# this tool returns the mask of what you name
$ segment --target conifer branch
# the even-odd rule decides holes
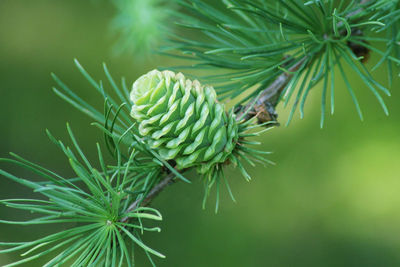
[[[205,183],[204,206],[213,186],[216,190],[215,211],[219,206],[220,187],[224,182],[231,198],[235,201],[223,171],[227,164],[236,166],[246,180],[251,180],[241,161],[254,166],[254,162],[272,163],[264,157],[270,153],[250,147],[260,143],[246,139],[259,135],[269,129],[256,132],[255,128],[276,123],[278,113],[274,110],[283,97],[285,104],[294,99],[288,123],[298,107],[302,119],[306,100],[310,91],[317,83],[322,81],[321,107],[321,128],[323,125],[329,88],[332,115],[335,108],[335,66],[339,72],[362,120],[362,114],[358,100],[344,69],[345,65],[359,77],[376,97],[387,115],[388,111],[380,93],[390,96],[390,91],[377,82],[364,65],[371,51],[383,55],[376,67],[387,61],[390,83],[393,75],[392,64],[400,65],[398,44],[399,2],[360,0],[352,2],[283,0],[274,2],[269,0],[242,1],[232,0],[223,1],[227,8],[222,10],[199,0],[177,0],[185,12],[173,12],[182,21],[177,24],[192,30],[201,30],[202,36],[172,34],[171,40],[177,44],[167,48],[183,52],[183,58],[196,59],[199,63],[191,66],[197,69],[210,67],[225,71],[205,77],[212,86],[203,86],[197,81],[188,80],[181,73],[152,71],[138,79],[130,92],[123,77],[119,87],[104,64],[103,68],[112,92],[106,90],[107,85],[97,81],[76,61],[77,68],[104,100],[104,112],[98,110],[79,96],[55,75],[53,77],[57,84],[55,93],[76,108],[95,120],[94,124],[104,133],[106,146],[117,162],[113,165],[105,164],[100,145],[97,146],[101,171],[94,169],[79,146],[69,126],[67,128],[73,144],[72,149],[48,133],[49,137],[66,155],[77,178],[68,179],[14,154],[14,159],[0,159],[0,162],[11,163],[40,175],[44,181],[34,182],[20,178],[0,169],[0,175],[42,194],[48,200],[34,199],[0,200],[0,204],[19,209],[30,210],[43,215],[33,220],[21,221],[0,220],[0,223],[26,225],[73,222],[78,224],[70,229],[28,242],[12,243],[0,242],[0,246],[6,246],[0,253],[29,250],[22,254],[23,258],[9,266],[26,263],[62,247],[61,253],[50,260],[46,265],[58,265],[68,263],[72,266],[100,266],[133,265],[134,252],[126,249],[134,245],[143,248],[152,264],[151,254],[161,258],[165,256],[144,244],[141,237],[145,231],[160,231],[159,227],[147,228],[140,219],[162,221],[161,212],[147,206],[166,188],[179,179],[189,182],[178,170],[196,169]],[[227,112],[219,99],[240,97],[247,90],[246,96],[242,97],[236,110]],[[384,52],[370,45],[372,41],[385,41],[388,50]],[[388,35],[387,39],[368,35],[385,29]],[[158,0],[144,6],[155,12],[157,20]],[[121,18],[132,15],[124,12],[130,10],[121,5]],[[257,118],[259,125],[254,125],[252,118]],[[78,257],[71,259],[78,252]]]
[[[281,97],[282,92],[289,83],[295,73],[307,64],[308,55],[301,58],[287,70],[283,71],[275,80],[254,99],[249,101],[248,104],[238,110],[236,118],[248,120],[256,116],[259,124],[265,124],[268,128],[272,125],[264,123],[276,121],[278,115],[275,110],[276,107]],[[174,182],[175,175],[172,173],[168,175],[155,186],[151,190],[148,195],[143,196],[132,203],[127,210],[128,213],[140,206],[148,206],[154,198],[169,185]],[[348,14],[347,17],[354,16],[364,11],[364,7],[360,7],[360,8]],[[371,0],[361,0],[359,5],[363,5],[369,2]],[[126,222],[129,218],[127,217],[123,217],[120,222]],[[339,22],[337,26],[342,26],[344,22]],[[288,62],[293,62],[293,60]]]
[[[301,69],[305,64],[308,57],[307,55],[303,57],[286,71],[285,71],[280,75],[265,89],[256,97],[248,102],[248,104],[238,110],[237,115],[238,118],[248,120],[253,117],[257,118],[259,124],[263,124],[267,122],[276,121],[278,115],[275,110],[276,107],[281,97],[282,92],[289,83],[292,78],[294,73]],[[361,7],[350,13],[345,17],[348,18],[355,16],[365,11],[364,5],[371,1],[369,0],[361,0],[360,3]],[[343,21],[338,22],[338,27],[339,27],[344,25]],[[362,35],[360,29],[357,33],[358,35]],[[267,124],[267,127],[271,126],[271,124]]]

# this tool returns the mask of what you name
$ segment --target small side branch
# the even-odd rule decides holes
[[[134,211],[137,207],[141,206],[145,206],[149,205],[152,200],[162,191],[164,190],[164,188],[171,184],[175,182],[174,180],[175,176],[172,172],[171,174],[169,174],[164,178],[156,185],[155,185],[147,195],[143,197],[138,199],[134,202],[128,207],[126,212],[128,213]],[[121,222],[125,222],[129,220],[129,217],[125,217],[121,219]]]
[[[245,115],[244,119],[247,120],[253,117],[257,117],[259,124],[264,123],[272,121],[276,121],[277,115],[275,108],[280,98],[282,92],[292,78],[294,73],[300,69],[305,63],[308,57],[306,56],[299,60],[292,66],[288,70],[284,72],[275,79],[267,88],[263,90],[259,96],[255,101],[251,101],[244,107],[238,112],[237,117],[241,118]]]

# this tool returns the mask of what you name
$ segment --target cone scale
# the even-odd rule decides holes
[[[220,163],[224,163],[232,153],[238,140],[238,124],[233,113],[227,114],[223,105],[217,101],[214,87],[201,85],[198,81],[186,79],[183,74],[166,71],[153,70],[139,78],[134,84],[130,95],[133,105],[130,115],[139,123],[139,131],[146,143],[160,155],[164,160],[175,160],[178,169],[183,169],[191,167],[197,167],[200,173],[205,173]]]

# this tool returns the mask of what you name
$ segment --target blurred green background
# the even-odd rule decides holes
[[[156,260],[158,266],[400,266],[400,104],[400,79],[396,76],[391,97],[386,99],[391,115],[386,117],[368,88],[356,78],[352,81],[364,112],[365,122],[360,122],[342,80],[337,80],[336,114],[327,119],[325,129],[319,129],[320,90],[315,89],[306,109],[305,120],[296,119],[289,127],[281,126],[263,135],[260,140],[264,149],[275,152],[270,157],[277,166],[248,168],[253,180],[249,184],[233,169],[227,173],[238,204],[232,203],[225,189],[219,214],[214,214],[213,197],[205,211],[201,209],[203,188],[200,180],[192,173],[193,184],[178,183],[164,191],[152,204],[164,215],[161,233],[145,235],[144,239],[153,247],[168,256],[165,260]],[[115,77],[124,76],[131,82],[144,73],[159,66],[173,65],[172,59],[126,55],[112,56],[111,49],[116,37],[109,33],[109,23],[115,13],[112,6],[105,1],[66,0],[62,1],[40,0],[0,0],[0,157],[6,157],[12,151],[67,176],[72,174],[62,153],[47,139],[44,130],[48,127],[56,137],[66,140],[65,122],[69,121],[90,159],[96,160],[95,143],[103,141],[100,132],[90,125],[90,120],[57,97],[50,89],[54,85],[49,72],[54,72],[85,98],[101,106],[101,100],[73,66],[73,58],[77,58],[95,78],[104,79],[101,64],[106,61]],[[53,226],[33,228],[0,225],[0,241],[28,240],[53,231]],[[32,191],[0,178],[0,198],[31,197]],[[0,207],[0,217],[10,219],[26,218],[30,214]],[[32,174],[12,166],[1,165],[7,170],[28,179]],[[0,266],[10,262],[19,255],[0,255]],[[382,69],[374,72],[380,82],[386,84],[386,70]],[[150,266],[144,255],[139,252],[137,266]],[[280,108],[280,121],[285,122],[288,111]],[[25,266],[42,266],[39,261]],[[379,60],[373,56],[368,66]]]

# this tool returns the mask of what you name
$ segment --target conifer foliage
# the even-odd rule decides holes
[[[336,101],[335,94],[335,76],[341,77],[360,117],[362,113],[356,92],[345,67],[361,78],[388,115],[384,97],[389,96],[392,79],[397,77],[400,60],[400,0],[367,1],[315,0],[311,1],[293,0],[220,0],[215,4],[200,0],[176,0],[171,4],[161,0],[131,0],[112,0],[116,5],[118,13],[113,23],[123,34],[123,49],[142,43],[164,54],[189,60],[187,66],[170,66],[164,71],[154,70],[138,78],[131,86],[123,77],[119,83],[114,79],[107,67],[103,66],[106,83],[96,80],[75,60],[76,67],[94,90],[104,101],[104,110],[100,111],[70,88],[53,73],[55,94],[94,120],[94,124],[104,135],[104,146],[113,158],[113,162],[105,162],[100,144],[96,145],[98,152],[98,163],[94,164],[87,159],[68,124],[67,128],[72,144],[71,148],[48,133],[49,138],[62,152],[76,175],[70,179],[14,154],[8,159],[0,159],[2,163],[15,165],[41,177],[43,181],[35,182],[12,174],[4,169],[0,169],[1,176],[31,189],[40,196],[36,199],[4,199],[0,203],[14,209],[22,209],[39,215],[25,221],[13,221],[1,218],[0,223],[22,225],[70,224],[69,228],[31,241],[19,242],[0,242],[0,253],[21,252],[21,259],[6,266],[15,266],[33,261],[48,254],[53,255],[45,266],[134,266],[134,248],[139,247],[145,251],[154,266],[153,256],[166,257],[142,240],[148,232],[161,230],[157,227],[148,226],[149,221],[157,222],[163,219],[159,210],[148,207],[152,199],[168,185],[177,181],[191,183],[185,175],[187,170],[196,169],[205,186],[203,208],[213,187],[216,193],[215,211],[218,210],[221,184],[234,200],[224,169],[230,166],[236,167],[248,181],[250,177],[242,164],[271,163],[266,157],[269,153],[255,149],[251,138],[269,130],[277,118],[275,108],[280,102],[286,105],[293,99],[288,123],[298,108],[303,118],[306,101],[316,84],[321,83],[321,128],[324,123],[328,102],[333,115]],[[384,65],[388,70],[389,86],[385,87],[374,79],[373,70]],[[155,43],[144,27],[138,26],[140,21],[160,33]],[[380,60],[372,69],[365,66],[371,54],[380,55]],[[201,71],[205,70],[212,74],[190,79]],[[227,110],[223,101],[233,101],[234,108]],[[135,13],[139,20],[130,20]],[[151,24],[144,23],[145,19],[151,19]],[[176,71],[187,70],[188,75]],[[142,38],[135,43],[136,36]]]
[[[321,80],[323,84],[321,103],[321,127],[324,122],[327,101],[329,100],[331,113],[335,111],[335,89],[334,80],[336,75],[340,75],[344,81],[361,119],[363,115],[354,89],[344,69],[346,65],[350,67],[355,75],[359,76],[378,100],[386,114],[389,114],[382,95],[390,96],[389,90],[375,80],[369,70],[363,65],[367,60],[371,51],[383,56],[377,67],[386,61],[390,72],[390,80],[393,76],[393,64],[399,66],[399,12],[398,1],[331,1],[325,0],[306,1],[298,0],[266,1],[262,0],[248,1],[223,0],[224,6],[218,9],[201,0],[181,1],[180,5],[188,12],[176,14],[180,19],[178,24],[192,32],[197,32],[195,40],[192,35],[177,36],[170,45],[163,48],[167,51],[183,51],[184,57],[199,62],[189,67],[196,69],[205,68],[219,70],[221,74],[204,77],[206,81],[214,84],[220,99],[235,98],[246,93],[238,102],[245,102],[255,97],[283,73],[291,73],[293,77],[283,90],[281,96],[286,106],[293,97],[294,99],[289,122],[298,107],[302,118],[304,114],[304,107],[311,90]],[[370,44],[372,42],[384,42],[387,46],[387,51],[381,51]],[[381,31],[387,31],[388,38],[381,38]],[[290,71],[291,67],[301,63],[294,72]]]

